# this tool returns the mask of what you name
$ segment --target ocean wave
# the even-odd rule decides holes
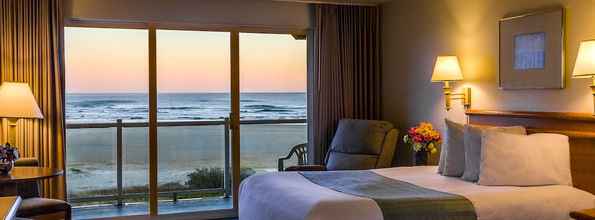
[[[189,119],[190,120],[197,120],[212,119],[218,119],[216,118],[209,118],[199,117],[183,116],[179,116],[181,117],[176,117],[176,119],[185,120]]]
[[[245,105],[241,107],[248,108],[275,108],[278,106],[274,105],[261,104],[258,104],[254,105]]]
[[[201,107],[191,106],[180,106],[176,107],[158,107],[158,109],[167,110],[191,110],[202,109]]]
[[[243,110],[240,112],[247,113],[278,113],[295,112],[295,110],[301,109],[303,108],[298,108],[291,106],[270,105],[266,104],[261,104],[259,105],[248,105],[242,106]]]
[[[80,95],[67,97],[66,118],[67,122],[112,122],[119,118],[125,121],[146,121],[148,117],[148,103],[145,96],[131,95],[122,94],[120,95]],[[228,96],[208,94],[186,94],[182,95],[169,95],[165,98],[161,97],[158,101],[158,120],[220,120],[229,115],[230,110],[230,100]],[[250,97],[243,97],[241,100],[241,112],[240,116],[242,120],[247,119],[306,118],[306,100],[297,99],[286,94],[251,94]]]
[[[87,101],[71,102],[67,104],[74,106],[72,107],[86,108],[105,107],[114,106],[120,104],[129,104],[134,103],[137,101],[129,100],[85,100]]]
[[[293,112],[292,110],[282,109],[264,109],[255,111],[253,111],[257,113],[260,112]]]

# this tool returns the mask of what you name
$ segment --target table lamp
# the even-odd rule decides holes
[[[573,73],[573,78],[592,78],[592,84],[590,87],[595,100],[595,40],[587,40],[589,41],[584,41],[580,43],[579,51],[577,57],[574,68]],[[595,114],[595,108],[594,110],[594,116]]]
[[[8,135],[7,140],[10,145],[15,146],[16,142],[16,122],[22,118],[28,118],[43,119],[43,115],[34,97],[28,84],[27,83],[7,82],[3,82],[0,86],[0,118],[8,118]]]
[[[470,88],[464,88],[462,93],[452,93],[450,84],[451,82],[463,80],[463,76],[459,64],[457,56],[437,56],[431,80],[433,82],[443,82],[444,84],[443,90],[445,97],[445,105],[447,112],[451,107],[451,100],[462,99],[465,107],[468,108],[471,102],[470,98],[471,90]]]

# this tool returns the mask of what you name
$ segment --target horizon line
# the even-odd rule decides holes
[[[148,92],[67,92],[64,94],[148,94]],[[198,94],[196,93],[205,94],[230,94],[230,92],[209,92],[193,91],[191,92],[158,92],[158,94]],[[242,93],[263,93],[261,94],[268,93],[307,93],[307,91],[251,91],[247,92],[239,92]]]

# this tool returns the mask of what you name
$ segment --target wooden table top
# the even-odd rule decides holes
[[[570,213],[570,217],[577,220],[591,220],[595,219],[595,208],[591,208],[593,209],[589,209],[578,211],[574,211]]]
[[[6,175],[0,175],[0,183],[9,183],[26,182],[39,180],[53,177],[62,175],[63,171],[58,169],[41,167],[14,167],[10,173]]]
[[[0,197],[0,218],[3,220],[11,220],[15,218],[17,210],[18,209],[20,205],[22,200],[19,196],[10,196],[8,197]]]

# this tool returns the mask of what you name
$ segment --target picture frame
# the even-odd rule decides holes
[[[564,79],[564,9],[562,8],[556,8],[546,11],[534,12],[516,16],[503,18],[499,22],[499,87],[504,90],[537,89],[563,89],[565,84]]]

